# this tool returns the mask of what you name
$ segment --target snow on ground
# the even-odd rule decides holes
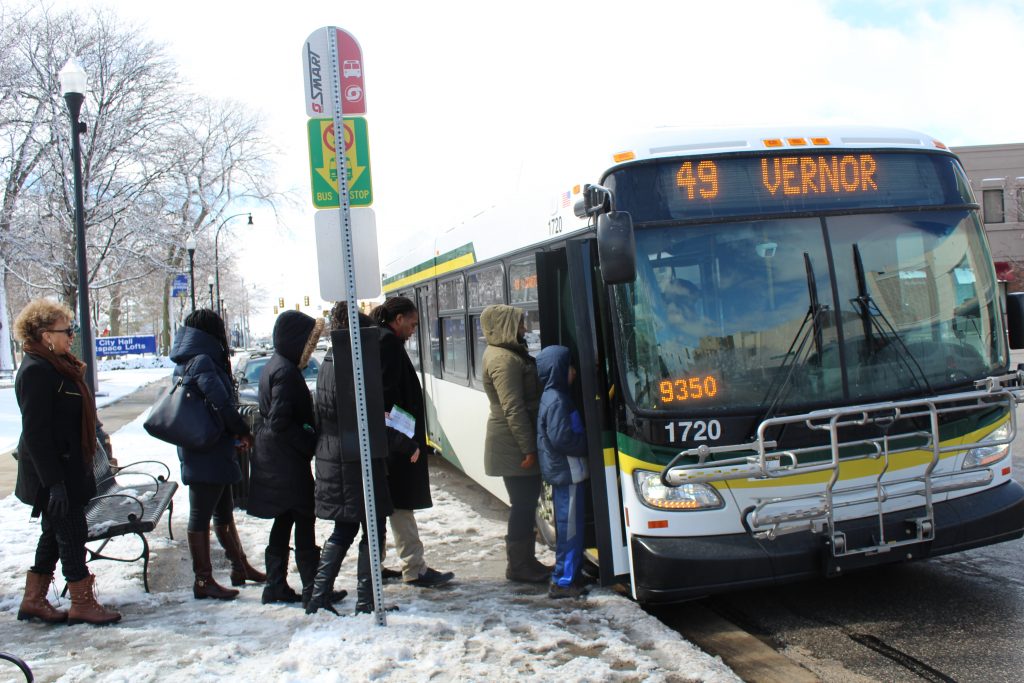
[[[134,356],[123,359],[109,360],[100,360],[97,366],[98,383],[97,407],[102,407],[110,404],[131,393],[140,387],[163,378],[169,376],[175,365],[165,357],[141,356]],[[21,416],[12,384],[0,388],[0,453],[5,453],[16,448],[21,430]]]
[[[721,661],[706,655],[626,599],[607,589],[594,589],[585,600],[550,601],[541,587],[522,586],[489,577],[483,566],[503,556],[504,524],[486,519],[442,488],[432,487],[434,507],[417,514],[429,559],[436,568],[456,570],[457,578],[450,586],[434,590],[386,584],[385,601],[400,605],[400,612],[388,614],[388,626],[378,628],[372,615],[337,617],[325,611],[307,617],[299,607],[261,605],[261,586],[247,585],[237,600],[225,603],[191,598],[191,567],[186,542],[187,488],[181,487],[175,497],[174,540],[168,539],[166,520],[151,534],[150,595],[143,591],[140,563],[97,562],[90,567],[96,575],[99,599],[123,612],[122,623],[107,627],[50,625],[15,621],[26,570],[32,563],[39,525],[12,495],[0,501],[0,626],[2,648],[27,660],[39,681],[218,681],[222,679],[272,681],[475,681],[508,678],[531,681],[739,681]],[[113,435],[113,447],[120,463],[151,459],[166,463],[176,481],[180,475],[174,448],[149,437],[141,427],[145,414]],[[240,534],[252,562],[259,567],[270,524],[235,511]],[[355,547],[344,564],[336,586],[354,594]],[[138,540],[121,539],[108,546],[107,552],[137,553]],[[214,539],[216,577],[226,584],[229,569]],[[0,667],[0,682],[22,680],[12,668]],[[352,594],[337,606],[344,616],[352,613]],[[321,543],[330,532],[330,524],[319,520],[317,530]],[[301,585],[293,564],[290,584]],[[389,565],[397,564],[391,549]]]

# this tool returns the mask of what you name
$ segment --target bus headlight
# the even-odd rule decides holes
[[[641,501],[647,506],[662,510],[698,510],[715,509],[724,507],[724,500],[712,486],[701,483],[684,484],[678,487],[668,487],[661,482],[660,473],[638,469],[633,472],[634,482]]]
[[[1010,453],[1010,444],[1002,443],[974,448],[967,451],[962,468],[967,469],[988,465],[1000,461]],[[1004,441],[1010,436],[1010,423],[1008,422],[991,432],[982,442],[990,441]]]

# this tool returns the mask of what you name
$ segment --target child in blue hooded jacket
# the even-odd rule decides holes
[[[582,420],[569,391],[577,373],[571,364],[569,348],[553,344],[543,349],[536,358],[538,376],[543,387],[539,406],[537,435],[539,463],[543,480],[552,486],[556,534],[556,560],[548,595],[552,598],[579,597],[582,592],[580,583],[576,580],[581,566],[583,554],[584,496],[584,482],[588,477],[586,441]]]

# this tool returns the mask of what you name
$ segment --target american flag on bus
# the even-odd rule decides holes
[[[561,199],[561,208],[567,208],[570,204],[570,200],[571,194],[568,190],[560,195]]]

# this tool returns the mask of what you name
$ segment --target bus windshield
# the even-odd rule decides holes
[[[807,409],[819,405],[871,402],[962,387],[1007,365],[1002,329],[996,314],[994,274],[980,224],[972,209],[940,209],[920,211],[736,221],[725,223],[636,228],[638,272],[634,283],[614,287],[627,390],[640,410],[730,412]]]

